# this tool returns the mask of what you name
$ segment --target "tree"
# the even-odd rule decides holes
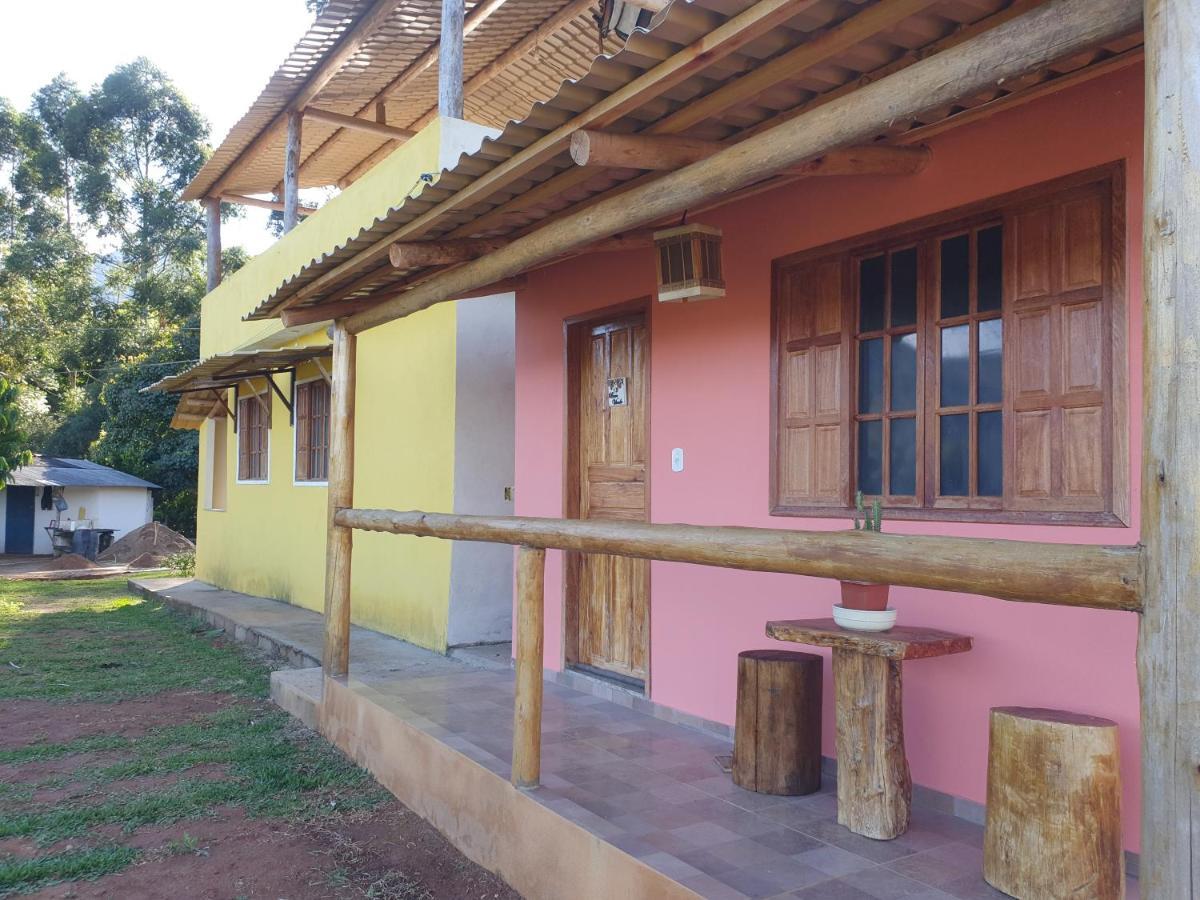
[[[203,218],[198,204],[180,200],[180,193],[206,159],[208,125],[160,69],[141,59],[119,67],[88,92],[61,75],[37,92],[25,112],[0,99],[0,176],[0,236],[0,368],[21,382],[20,423],[33,449],[65,456],[89,457],[145,477],[165,487],[157,506],[173,527],[190,534],[195,524],[195,435],[170,431],[173,402],[140,394],[137,389],[196,357],[199,301],[203,294]],[[240,260],[236,248],[229,254],[234,268]]]
[[[0,490],[4,489],[6,478],[13,469],[31,462],[31,454],[25,443],[25,438],[20,429],[18,397],[17,389],[4,378],[0,378]]]

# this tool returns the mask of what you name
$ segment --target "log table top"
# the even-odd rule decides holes
[[[766,634],[774,639],[819,646],[826,646],[896,660],[929,658],[970,651],[973,637],[927,628],[904,626],[896,626],[885,632],[869,632],[844,629],[831,618],[770,621],[766,627]]]

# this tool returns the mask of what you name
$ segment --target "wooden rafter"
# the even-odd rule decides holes
[[[582,130],[572,136],[570,155],[576,165],[606,168],[631,168],[647,170],[673,170],[709,157],[725,148],[727,144],[685,137],[614,133]],[[834,151],[809,163],[784,171],[786,175],[808,176],[835,175],[886,175],[913,174],[922,170],[928,161],[930,151],[922,147],[895,147],[887,145],[866,145]]]
[[[868,138],[890,121],[963,96],[970,96],[1071,53],[1095,46],[1140,27],[1140,7],[1136,0],[1056,0],[982,35],[817,109],[737,144],[711,157],[563,217],[551,226],[538,228],[491,255],[444,272],[399,297],[350,318],[347,328],[356,333],[470,291],[475,285],[518,274],[530,267],[613,233],[642,226],[771,177],[783,170]]]
[[[220,201],[229,203],[276,211],[282,211],[284,206],[283,202],[238,194],[224,193],[220,196]],[[308,216],[318,211],[318,207],[300,205],[297,210],[300,216]]]
[[[459,263],[465,262],[493,252],[509,242],[503,239],[458,239],[460,240],[407,242],[393,244],[389,250],[389,260],[394,267],[403,269]]]
[[[732,53],[821,0],[762,0],[755,4],[561,126],[557,128],[394,233],[377,241],[345,262],[315,279],[287,300],[280,309],[303,302],[307,298],[385,258],[390,244],[421,234],[448,211],[471,205],[504,186],[518,180],[566,149],[572,134],[582,127],[604,127],[708,66],[715,59]]]

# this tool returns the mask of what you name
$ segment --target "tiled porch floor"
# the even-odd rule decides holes
[[[910,830],[898,840],[882,842],[856,836],[837,824],[834,782],[829,778],[819,793],[799,798],[781,798],[742,791],[719,769],[713,757],[732,752],[730,741],[548,680],[544,685],[542,787],[528,794],[544,806],[704,896],[714,898],[800,897],[827,900],[938,900],[1006,897],[982,880],[982,827],[962,819],[916,806]],[[448,658],[357,627],[352,632],[350,683],[359,683],[392,714],[508,781],[510,773],[514,679],[511,669]],[[320,616],[287,604],[215,589],[201,582],[161,581],[134,584],[138,589],[215,620],[254,641],[264,634],[299,658],[315,658],[319,652]],[[319,668],[276,673],[312,702],[321,689]],[[1137,879],[1130,879],[1128,898],[1139,898]]]
[[[718,767],[713,757],[732,752],[726,741],[548,682],[544,698],[542,787],[530,793],[538,802],[708,898],[798,897],[837,900],[900,898],[938,900],[1006,897],[982,880],[982,827],[946,814],[916,808],[911,829],[899,839],[883,842],[857,836],[837,824],[834,785],[829,779],[818,794],[795,798],[767,796],[741,790]],[[415,678],[375,673],[354,677],[377,692],[391,712],[502,777],[509,778],[512,735],[513,674],[477,670]],[[1131,880],[1130,897],[1138,897],[1136,882]]]

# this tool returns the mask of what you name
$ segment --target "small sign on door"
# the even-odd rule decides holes
[[[625,376],[618,378],[610,379],[607,381],[608,403],[610,407],[623,406],[627,405],[627,389]]]

